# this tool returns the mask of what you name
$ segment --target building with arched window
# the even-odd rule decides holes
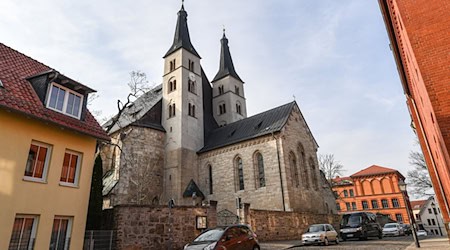
[[[340,213],[359,211],[365,211],[383,214],[393,220],[403,223],[409,224],[406,207],[403,197],[398,185],[399,181],[404,181],[405,177],[401,173],[394,169],[373,165],[354,174],[349,177],[338,177],[332,180],[333,191],[336,198],[336,206]]]
[[[122,113],[115,125],[110,121],[104,125],[111,127],[110,134],[116,144],[121,145],[122,155],[111,148],[106,148],[102,153],[105,176],[104,181],[105,208],[123,204],[164,204],[173,199],[176,205],[192,205],[193,193],[202,202],[217,201],[218,210],[236,211],[236,198],[249,205],[254,209],[319,213],[332,213],[336,211],[331,189],[321,177],[317,157],[318,145],[296,102],[290,102],[255,115],[247,116],[244,82],[236,72],[225,33],[220,40],[220,59],[218,72],[210,82],[201,65],[201,58],[191,42],[187,26],[187,13],[183,7],[179,12],[174,40],[164,57],[163,83],[140,97]]]

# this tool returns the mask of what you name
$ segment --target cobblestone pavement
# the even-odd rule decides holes
[[[401,236],[399,237],[386,237],[380,240],[378,239],[369,239],[364,241],[356,240],[349,240],[344,242],[340,242],[338,246],[331,242],[329,246],[299,246],[300,241],[272,242],[265,242],[261,244],[261,250],[278,250],[287,249],[291,250],[304,249],[325,249],[329,250],[338,249],[355,249],[392,250],[415,249],[414,242],[412,236]],[[428,242],[425,244],[423,244],[421,249],[442,249],[440,248],[435,248],[436,246],[429,248],[426,246],[431,246],[430,243],[434,240],[433,236],[429,236],[427,237],[419,237],[419,241]],[[412,246],[409,248],[407,247]]]

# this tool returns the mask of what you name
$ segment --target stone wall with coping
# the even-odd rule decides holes
[[[212,203],[208,206],[186,206],[169,208],[168,206],[127,205],[119,205],[114,208],[114,228],[117,232],[117,248],[125,250],[158,249],[182,249],[186,243],[191,242],[195,237],[201,233],[201,230],[196,229],[196,216],[207,216],[207,222],[209,227],[215,227],[217,223],[216,203]]]
[[[310,224],[316,224],[327,223],[332,225],[338,233],[339,232],[340,216],[333,214],[314,214],[306,212],[289,212],[277,211],[259,210],[249,209],[249,214],[245,219],[247,224],[250,224],[252,229],[254,230],[258,237],[258,241],[288,240],[300,240],[302,235]]]

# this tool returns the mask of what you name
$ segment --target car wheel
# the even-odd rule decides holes
[[[328,246],[329,244],[329,242],[327,238],[324,238],[323,246],[324,244],[324,246]]]
[[[336,245],[340,244],[339,243],[339,238],[337,236],[335,241]]]
[[[378,238],[381,239],[383,238],[383,234],[381,233],[379,233]]]
[[[260,250],[260,247],[257,245],[256,244],[253,248],[253,250]]]

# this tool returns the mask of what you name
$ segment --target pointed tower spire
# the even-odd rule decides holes
[[[225,28],[223,28],[223,36],[221,40],[221,48],[220,65],[218,73],[217,73],[212,82],[219,80],[229,75],[232,76],[238,80],[242,82],[243,82],[238,75],[235,70],[234,67],[229,48],[228,44],[228,40],[225,34]]]
[[[163,59],[164,58],[168,56],[177,50],[181,48],[183,48],[200,58],[201,58],[191,43],[187,24],[187,13],[184,9],[184,0],[182,2],[182,3],[180,11],[178,12],[178,16],[175,33],[173,43],[168,52],[164,55]]]

